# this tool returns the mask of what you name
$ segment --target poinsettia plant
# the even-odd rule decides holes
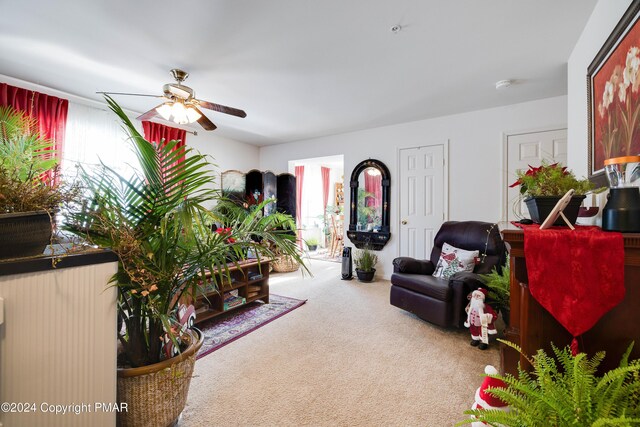
[[[520,186],[520,193],[526,197],[547,196],[563,196],[569,189],[574,189],[576,195],[586,194],[594,189],[593,183],[586,179],[577,179],[573,173],[559,163],[548,164],[544,160],[539,168],[529,165],[529,170],[517,172],[517,181],[510,185],[510,189]]]

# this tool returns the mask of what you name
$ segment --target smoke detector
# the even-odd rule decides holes
[[[501,80],[495,83],[495,87],[497,90],[504,89],[505,89],[511,86],[514,82],[514,80],[508,79],[506,80]]]
[[[398,24],[396,24],[391,27],[390,31],[395,34],[399,33],[402,29],[402,26]]]

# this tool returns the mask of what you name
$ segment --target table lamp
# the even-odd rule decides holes
[[[640,156],[623,156],[604,160],[605,170],[610,189],[607,202],[603,210],[602,225],[602,230],[626,232],[640,232]]]

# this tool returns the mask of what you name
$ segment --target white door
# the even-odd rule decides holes
[[[446,187],[445,189],[444,145],[434,145],[400,150],[400,165],[399,169],[400,181],[400,256],[407,256],[420,259],[426,259],[430,256],[434,237],[444,220]]]
[[[539,166],[544,159],[550,163],[559,162],[566,166],[567,160],[567,129],[562,129],[507,136],[507,186],[517,181],[517,170],[526,171],[530,165],[534,167]],[[519,194],[519,187],[513,188],[507,188],[506,209],[508,222],[524,218],[529,218],[529,213]]]

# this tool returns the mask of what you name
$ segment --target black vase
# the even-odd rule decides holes
[[[358,280],[362,282],[371,282],[373,279],[376,271],[377,270],[373,269],[370,271],[365,271],[357,269],[356,268],[356,272]]]
[[[50,242],[52,231],[51,219],[46,211],[37,211],[33,212],[27,212],[0,214],[0,259],[17,258],[31,256],[42,255],[45,249]]]
[[[525,202],[529,211],[531,219],[534,223],[542,224],[549,215],[557,203],[561,198],[561,196],[538,196],[525,199]],[[575,224],[578,216],[579,209],[583,200],[587,197],[584,195],[580,195],[576,196],[573,196],[567,206],[563,211],[569,222],[573,225]],[[563,219],[560,216],[554,223],[553,225],[560,226],[566,225]]]

